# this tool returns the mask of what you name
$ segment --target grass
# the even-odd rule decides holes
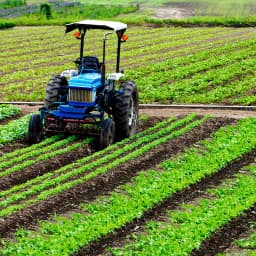
[[[119,0],[121,1],[112,0],[108,1],[104,0],[97,1],[97,5],[93,0],[80,0],[81,4],[75,5],[65,4],[66,1],[56,1],[56,3],[51,5],[52,14],[51,19],[47,19],[44,15],[40,15],[39,6],[42,1],[29,0],[31,1],[26,1],[27,6],[32,4],[38,6],[38,12],[33,12],[29,14],[24,14],[17,9],[17,18],[11,18],[9,19],[17,25],[61,25],[81,19],[106,19],[118,17],[118,20],[131,24],[143,24],[147,23],[159,25],[194,26],[236,26],[256,26],[256,18],[255,13],[256,9],[256,5],[255,1],[249,0],[248,1],[242,0],[233,1],[229,0],[220,1],[216,0],[193,0],[189,1],[179,0],[151,0],[146,2],[141,0],[136,1],[136,5],[133,1],[129,1]],[[147,6],[170,8],[179,8],[188,11],[193,15],[178,19],[165,17],[164,19],[158,19],[152,18],[152,13],[145,10]],[[11,7],[11,1],[5,1],[3,3],[8,2]],[[25,2],[23,1],[13,1],[13,4],[17,2]],[[0,1],[0,10],[1,8],[1,0]],[[140,8],[139,12],[135,12]]]
[[[5,29],[10,28],[15,26],[15,23],[11,21],[7,21],[3,20],[0,19],[0,29]]]
[[[10,8],[24,5],[26,1],[24,0],[0,0],[0,8]]]
[[[25,10],[24,12],[18,9],[10,16],[5,16],[5,12],[2,12],[2,17],[4,17],[6,22],[11,22],[17,25],[62,25],[73,22],[77,20],[86,19],[107,19],[115,17],[121,14],[127,14],[133,12],[137,10],[136,6],[132,5],[126,6],[116,5],[112,6],[108,5],[89,4],[65,5],[66,4],[60,5],[50,5],[50,17],[48,17],[42,12],[40,12],[40,6],[34,8],[36,9],[30,13]],[[1,12],[0,15],[1,18]]]
[[[146,6],[167,6],[171,8],[187,8],[193,12],[197,16],[244,16],[255,15],[256,6],[256,2],[253,0],[235,0],[237,1],[229,0],[225,0],[221,1],[217,0],[192,0],[188,1],[184,0],[151,0],[147,1],[141,0],[137,0],[136,3],[143,7]],[[119,4],[130,4],[136,2],[131,0],[130,1],[122,0],[118,1],[114,0],[106,1],[108,0],[101,0],[96,2],[99,4],[110,4],[114,5]],[[82,0],[80,1],[88,4],[95,2],[92,0]]]

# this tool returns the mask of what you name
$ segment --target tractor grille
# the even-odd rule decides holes
[[[72,88],[70,88],[69,91],[69,101],[80,102],[93,102],[95,100],[93,96],[94,96],[94,93],[92,91],[88,90]]]

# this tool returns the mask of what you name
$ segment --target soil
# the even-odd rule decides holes
[[[157,109],[153,108],[155,109],[140,109],[140,114],[145,114],[149,116],[157,116],[166,117],[183,115],[187,115],[193,113],[197,113],[201,115],[205,115],[209,114],[218,117],[227,117],[231,118],[238,119],[249,117],[256,117],[256,111],[250,110],[252,111],[240,110],[235,110],[215,109],[195,108],[165,108]]]
[[[37,221],[41,219],[46,219],[50,216],[55,213],[59,214],[76,208],[81,202],[85,201],[87,202],[93,200],[100,195],[107,194],[120,185],[128,182],[139,172],[143,170],[153,168],[159,163],[185,150],[185,148],[190,146],[202,139],[209,137],[211,133],[217,130],[224,125],[234,123],[234,119],[226,118],[212,118],[199,127],[195,128],[181,136],[166,143],[137,158],[134,160],[119,166],[115,169],[110,170],[106,174],[98,176],[97,177],[82,184],[74,187],[48,199],[30,206],[21,211],[16,212],[6,218],[2,218],[0,225],[0,236],[8,236],[9,232],[13,231],[20,227],[29,227]]]
[[[166,215],[168,211],[177,209],[180,204],[190,202],[199,197],[204,196],[206,189],[218,186],[225,179],[233,177],[237,174],[242,167],[245,166],[254,161],[256,150],[251,152],[234,161],[214,175],[208,177],[180,192],[178,192],[171,197],[165,200],[148,211],[144,213],[142,217],[133,221],[124,227],[116,230],[114,233],[110,234],[82,249],[77,253],[72,256],[82,256],[110,255],[106,249],[110,247],[122,247],[129,239],[129,235],[136,233],[136,234],[144,232],[144,224],[149,221],[152,220],[162,221],[166,219]],[[191,255],[196,256],[206,256],[215,255],[221,252],[231,244],[234,239],[237,239],[241,232],[247,231],[250,227],[250,223],[256,219],[255,212],[255,207],[250,208],[244,214],[233,220],[223,227],[202,243],[200,249],[193,251]]]
[[[191,17],[195,15],[194,9],[190,7],[192,6],[189,6],[185,7],[175,7],[177,8],[171,7],[167,7],[163,8],[157,7],[143,7],[142,10],[150,11],[153,14],[151,15],[153,18],[162,19],[179,19]]]
[[[197,113],[201,115],[205,115],[210,114],[217,117],[225,117],[239,119],[249,117],[256,117],[256,111],[248,110],[237,110],[217,109],[195,108],[180,108],[176,107],[178,108],[142,108],[139,110],[139,114],[142,115],[144,114],[155,118],[155,117],[166,118],[166,117],[186,115],[193,113]],[[26,114],[31,113],[37,111],[40,106],[41,105],[16,105],[20,108],[21,108],[23,113]]]
[[[48,160],[40,161],[33,165],[26,168],[24,168],[19,172],[15,172],[7,176],[1,177],[0,190],[6,190],[15,185],[23,183],[38,176],[40,176],[47,172],[49,172],[53,171],[78,159],[86,156],[92,154],[93,151],[90,145],[86,144],[78,149],[49,159]]]
[[[14,231],[21,227],[32,229],[36,229],[38,220],[48,219],[55,214],[61,214],[66,215],[71,211],[77,211],[80,203],[93,201],[99,196],[108,194],[120,185],[130,182],[133,177],[143,170],[152,169],[157,169],[157,165],[161,162],[174,156],[182,152],[188,147],[205,138],[209,138],[211,133],[216,131],[223,126],[236,123],[237,119],[251,116],[255,117],[256,113],[254,111],[228,110],[224,110],[176,108],[161,108],[157,109],[140,109],[140,115],[144,114],[149,117],[140,122],[139,127],[139,132],[170,116],[184,116],[190,113],[195,112],[203,115],[211,113],[215,116],[207,121],[202,125],[148,152],[134,160],[119,166],[82,184],[73,187],[63,192],[44,201],[41,201],[0,220],[0,237],[10,237]],[[217,186],[224,178],[233,177],[244,166],[254,161],[256,154],[256,150],[253,151],[232,162],[227,166],[214,175],[210,176],[167,199],[143,214],[141,218],[135,220],[127,225],[104,237],[84,248],[74,255],[109,255],[105,248],[110,247],[122,246],[127,240],[128,235],[135,232],[142,232],[146,221],[164,219],[167,210],[174,209],[183,202],[187,202],[202,196],[204,192],[207,188]],[[240,236],[241,232],[245,232],[249,229],[250,221],[256,221],[255,205],[244,214],[233,220],[216,232],[208,239],[204,241],[198,250],[193,251],[192,255],[214,255],[219,252],[222,252],[231,245],[232,241]],[[56,157],[53,161],[50,159],[24,170],[22,175],[12,175],[1,180],[1,185],[3,190],[42,174],[47,171],[50,171],[84,156],[92,153],[93,149],[88,145],[79,151]],[[38,106],[25,106],[21,106],[23,115],[38,110]],[[26,141],[21,141],[12,145],[11,150],[22,147],[27,146]]]

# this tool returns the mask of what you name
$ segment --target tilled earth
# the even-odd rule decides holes
[[[33,204],[22,210],[15,212],[7,217],[2,218],[0,222],[0,233],[2,238],[11,237],[13,232],[21,227],[33,229],[37,228],[37,221],[50,218],[54,214],[65,214],[71,211],[76,211],[81,202],[89,202],[95,200],[98,196],[105,195],[116,189],[119,185],[127,183],[141,171],[149,169],[157,169],[158,164],[164,160],[169,159],[182,152],[187,148],[192,146],[202,139],[209,138],[211,134],[226,125],[235,124],[237,120],[233,118],[225,117],[215,117],[208,120],[202,125],[193,129],[188,132],[157,147],[135,159],[110,170],[106,173],[98,176],[82,184],[75,186],[45,200]],[[210,176],[169,198],[143,214],[141,218],[137,219],[123,227],[82,249],[74,255],[108,255],[107,247],[113,247],[123,245],[127,240],[127,236],[135,232],[143,232],[143,225],[150,220],[158,220],[163,218],[168,210],[177,208],[181,203],[193,200],[201,196],[207,188],[214,187],[220,184],[222,180],[233,176],[243,167],[254,161],[256,154],[255,150],[234,161],[214,175]],[[233,240],[239,237],[241,233],[246,232],[251,221],[256,221],[254,206],[243,215],[227,224],[202,243],[200,249],[192,252],[192,255],[214,255],[219,252],[230,246]],[[96,150],[90,145],[86,145],[81,148],[72,152],[47,160],[24,169],[22,173],[8,176],[1,179],[0,189],[5,190],[17,184],[20,184],[37,176],[54,170],[62,166],[72,162],[82,157],[92,154]],[[139,131],[144,130],[149,127],[164,119],[163,117],[152,117],[140,122]],[[27,145],[26,141],[20,141],[15,144],[7,145],[1,149],[2,153],[9,152]]]

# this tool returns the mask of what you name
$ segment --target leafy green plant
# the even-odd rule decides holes
[[[253,94],[253,88],[255,73],[255,30],[251,28],[235,29],[228,29],[219,27],[207,28],[195,28],[191,29],[177,27],[170,30],[166,27],[142,29],[138,27],[128,27],[129,40],[123,47],[122,58],[126,60],[121,65],[126,70],[124,78],[136,81],[140,95],[140,102],[145,103],[155,102],[168,103],[172,102],[181,103],[216,103],[229,102],[236,105],[235,100],[240,98],[241,104],[252,104],[254,99]],[[56,27],[31,27],[25,31],[20,29],[1,31],[1,45],[5,51],[0,51],[0,66],[2,89],[0,93],[0,99],[11,101],[19,100],[30,101],[41,101],[45,91],[45,86],[48,82],[49,74],[57,74],[66,69],[72,69],[71,59],[77,58],[77,43],[70,34],[65,37],[65,41],[59,40],[63,34],[63,30]],[[92,33],[88,30],[87,45],[96,45],[88,50],[88,55],[95,55],[95,49],[101,49],[102,31]],[[116,54],[113,40],[109,40],[107,73],[113,70]],[[20,48],[15,47],[16,40],[19,40]],[[33,69],[29,68],[26,63],[33,65]],[[250,92],[250,98],[245,98]],[[42,45],[42,36],[45,40]],[[12,72],[13,68],[17,72]]]
[[[119,148],[108,155],[90,163],[81,165],[81,163],[86,161],[88,158],[83,159],[73,164],[64,167],[54,172],[56,173],[49,173],[39,178],[36,178],[36,180],[40,179],[41,182],[29,187],[25,190],[23,190],[19,193],[12,194],[8,197],[5,197],[0,203],[2,207],[0,211],[0,216],[6,216],[18,210],[20,210],[32,204],[42,200],[45,200],[50,197],[74,186],[86,182],[86,181],[106,172],[115,167],[128,161],[132,160],[155,147],[181,135],[182,134],[203,123],[208,117],[190,123],[180,129],[174,130],[179,127],[194,119],[195,115],[193,114],[183,119],[177,121],[154,134],[150,134],[137,140],[130,144],[128,144],[121,148]],[[19,203],[19,199],[26,199],[26,201]],[[123,154],[126,152],[130,152],[125,155]],[[90,173],[86,174],[87,171],[91,171]],[[30,199],[28,197],[30,196],[34,196]],[[142,145],[141,148],[137,146]]]
[[[166,255],[170,252],[174,255],[189,255],[193,249],[197,249],[200,247],[200,243],[208,237],[215,231],[230,220],[236,217],[244,211],[252,206],[256,202],[256,198],[253,196],[255,192],[256,178],[245,175],[240,175],[234,180],[232,180],[232,185],[221,187],[219,192],[218,188],[211,194],[216,195],[217,199],[202,199],[195,205],[187,204],[181,206],[184,210],[169,211],[170,217],[169,222],[155,222],[153,221],[146,224],[147,228],[147,234],[138,235],[132,236],[135,238],[135,242],[126,244],[122,249],[113,249],[112,251],[114,255]]]
[[[26,4],[26,0],[1,0],[0,3],[0,8],[11,8],[24,5]]]
[[[4,105],[0,105],[0,121],[12,116],[14,116],[20,113],[21,113],[21,109],[17,107],[16,106],[3,104]]]
[[[68,255],[75,252],[80,248],[108,233],[127,224],[136,218],[140,218],[145,211],[181,190],[211,174],[218,172],[221,168],[225,167],[228,163],[256,147],[256,119],[243,119],[233,126],[228,126],[221,129],[214,134],[210,140],[204,140],[201,143],[205,149],[196,146],[182,154],[178,158],[167,160],[159,166],[163,171],[152,171],[142,172],[129,183],[121,187],[121,191],[112,193],[108,196],[103,196],[94,202],[82,205],[81,208],[87,214],[77,213],[70,214],[70,218],[60,217],[55,217],[53,221],[42,221],[40,231],[26,233],[16,238],[17,242],[4,243],[4,249],[1,251],[3,255],[14,255],[17,251],[29,255],[40,252],[46,252],[52,255]],[[228,203],[234,206],[230,212],[230,217],[236,216],[255,202],[255,178],[248,176],[237,189],[228,192],[226,197],[220,198],[220,203],[215,209],[219,212],[219,205]],[[223,225],[225,218],[220,217],[218,223],[214,226],[215,230],[219,225]],[[209,206],[205,205],[205,209],[209,210]],[[206,229],[201,227],[202,230],[206,230],[208,225],[206,223]],[[199,216],[197,212],[192,216]],[[248,199],[244,203],[244,198]]]
[[[27,134],[28,127],[30,115],[27,115],[23,117],[16,120],[10,121],[8,124],[4,125],[0,125],[0,145],[9,142],[19,139],[23,137]]]

